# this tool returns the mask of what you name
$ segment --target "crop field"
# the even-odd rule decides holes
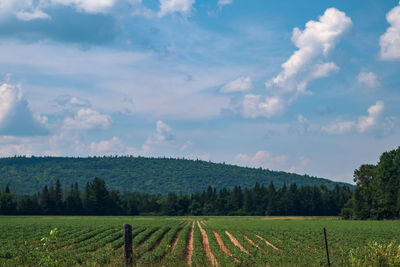
[[[347,266],[349,250],[362,247],[370,241],[400,243],[400,221],[345,221],[334,218],[288,217],[113,217],[39,217],[0,217],[0,266],[78,266],[124,266],[123,249],[123,224],[128,223],[132,225],[133,261],[136,266],[282,266],[326,266],[327,262],[323,231],[326,227],[329,246],[330,259],[333,266]]]

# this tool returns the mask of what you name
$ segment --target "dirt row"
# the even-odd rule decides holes
[[[206,232],[201,225],[206,226],[208,225],[203,221],[197,221],[197,225],[199,228],[201,233],[203,250],[212,266],[218,266],[218,263],[210,248],[209,240]],[[186,247],[186,263],[189,265],[193,264],[191,258],[193,254],[193,235],[195,224],[195,220],[192,223],[191,229],[187,238]],[[221,251],[233,258],[234,262],[240,263],[240,260],[233,255],[225,245],[220,235],[214,230],[212,230]],[[244,253],[248,255],[251,255],[249,251],[229,232],[225,230],[225,234],[229,237],[230,241]],[[265,242],[269,246],[276,250],[281,251],[280,249],[259,235],[256,234],[256,237]],[[254,247],[261,249],[256,243],[247,236],[243,234],[241,234],[245,240],[246,240]],[[282,242],[278,238],[272,237],[277,241]]]
[[[174,235],[170,242],[170,246],[168,254],[171,254],[174,250],[180,238],[185,238],[186,243],[185,252],[185,261],[190,267],[192,264],[192,257],[194,249],[194,229],[196,225],[196,220],[191,222],[190,230],[186,237],[180,237],[181,235],[182,229],[179,229]],[[218,266],[217,260],[211,250],[207,233],[203,227],[208,225],[203,221],[197,221],[197,225],[199,228],[201,235],[202,248],[205,254],[212,266]],[[221,251],[230,256],[235,262],[240,263],[240,260],[227,248],[218,232],[214,230],[212,230]],[[248,255],[251,255],[249,251],[238,241],[236,237],[226,230],[224,232],[228,237],[232,243],[244,253]],[[136,250],[146,242],[152,235],[157,230],[155,229],[149,232],[133,249]],[[148,250],[150,251],[156,249],[160,244],[162,240],[166,235],[170,229],[169,229],[164,232],[153,246]],[[282,250],[271,243],[261,236],[257,234],[254,235],[267,244],[267,245],[276,250],[280,251]],[[247,236],[241,232],[242,237],[246,240],[254,247],[260,249],[260,247],[252,240]],[[277,241],[281,241],[278,238],[273,238]]]

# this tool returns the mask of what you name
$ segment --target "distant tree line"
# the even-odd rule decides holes
[[[361,165],[360,168],[354,171],[354,182],[356,182],[356,188],[351,199],[346,204],[342,212],[343,217],[350,219],[396,219],[400,218],[400,146],[396,149],[382,154],[377,165],[367,164]]]
[[[330,190],[337,184],[352,187],[352,185],[334,182],[329,180],[310,176],[258,168],[241,167],[222,163],[214,163],[206,161],[174,158],[153,158],[126,156],[73,158],[65,157],[33,157],[17,156],[19,157],[0,158],[0,188],[4,189],[7,185],[15,195],[32,195],[42,190],[45,185],[54,186],[57,179],[64,185],[69,185],[77,182],[80,188],[84,188],[87,182],[91,181],[94,177],[100,177],[106,181],[108,188],[113,190],[148,193],[152,195],[174,193],[188,195],[206,190],[208,186],[215,187],[218,191],[224,188],[231,188],[238,186],[250,188],[257,183],[268,185],[272,181],[276,188],[281,188],[284,184],[289,185],[295,182],[298,187],[307,186],[318,186],[324,183]]]
[[[54,186],[44,186],[42,191],[31,196],[13,196],[8,187],[0,194],[0,214],[7,215],[167,215],[171,216],[192,215],[262,215],[334,216],[338,215],[346,202],[352,197],[352,191],[348,187],[336,185],[331,191],[325,185],[315,186],[304,186],[299,188],[294,184],[276,189],[272,182],[266,187],[257,183],[250,189],[236,186],[231,189],[224,188],[218,191],[210,186],[202,192],[186,195],[171,193],[167,195],[157,195],[145,193],[121,193],[109,190],[104,180],[96,178],[87,183],[83,191],[80,191],[77,183],[63,189],[59,180]]]

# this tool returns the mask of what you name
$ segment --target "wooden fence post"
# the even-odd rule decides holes
[[[124,250],[125,262],[125,266],[132,266],[133,262],[132,255],[133,255],[132,242],[132,226],[128,224],[124,224]]]
[[[323,231],[324,229],[324,235],[325,241],[326,251],[328,263],[328,267],[329,267],[332,265],[330,264],[329,251],[327,238],[326,229],[324,226]]]

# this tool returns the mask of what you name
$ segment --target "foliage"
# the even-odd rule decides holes
[[[385,244],[380,244],[376,242],[369,242],[365,247],[361,247],[351,250],[349,254],[349,266],[355,267],[370,266],[382,267],[391,266],[400,266],[400,246],[392,242]]]
[[[299,186],[318,186],[323,184],[332,189],[336,184],[345,185],[344,183],[336,183],[326,179],[262,169],[240,167],[223,163],[214,163],[198,160],[177,159],[169,158],[150,158],[126,156],[119,157],[98,157],[78,158],[56,157],[16,157],[0,159],[0,188],[10,187],[11,191],[19,195],[27,194],[31,195],[41,190],[46,185],[55,187],[58,179],[62,185],[69,185],[77,183],[80,188],[84,188],[87,182],[91,181],[94,177],[101,177],[109,186],[111,190],[123,192],[136,192],[165,195],[169,193],[182,194],[189,194],[206,190],[209,185],[218,190],[225,188],[232,189],[234,185],[243,187],[252,188],[256,182],[267,185],[272,181],[278,189],[285,184],[291,184],[295,183]]]
[[[194,193],[190,195],[178,195],[171,193],[166,196],[135,193],[126,193],[122,194],[109,190],[104,180],[97,177],[87,183],[84,192],[80,192],[77,184],[71,185],[70,190],[62,194],[60,182],[57,180],[55,188],[45,186],[40,194],[29,197],[25,196],[19,203],[10,201],[5,203],[13,203],[13,214],[76,215],[164,215],[172,216],[181,215],[253,215],[257,216],[274,215],[337,216],[344,205],[351,196],[352,192],[348,187],[336,185],[331,191],[325,185],[317,186],[306,186],[298,188],[296,184],[291,184],[287,190],[286,184],[277,191],[272,183],[267,187],[258,183],[252,188],[242,190],[240,186],[236,186],[231,190],[223,187],[219,192],[210,186],[201,193]],[[10,206],[3,205],[0,197],[0,214],[10,214]],[[8,191],[8,195],[12,200],[12,194]],[[30,207],[35,207],[36,213]],[[26,205],[29,201],[33,205]]]
[[[346,218],[363,219],[391,219],[400,218],[400,146],[396,149],[382,154],[377,165],[367,164],[361,165],[360,168],[354,171],[354,180],[357,185],[351,200],[345,207],[342,213]]]

